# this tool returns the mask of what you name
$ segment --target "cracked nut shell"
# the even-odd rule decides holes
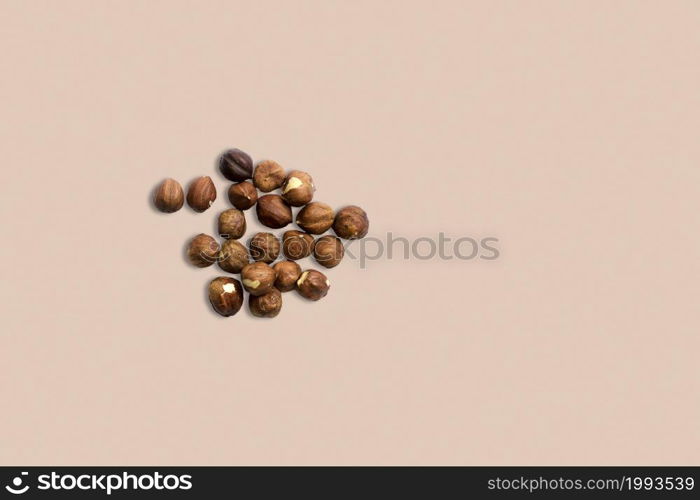
[[[303,272],[297,282],[297,290],[302,296],[310,300],[316,301],[326,296],[330,287],[330,283],[327,277],[321,272],[314,270],[308,270]]]
[[[209,300],[214,310],[219,314],[227,317],[235,315],[241,309],[243,302],[243,289],[240,282],[234,278],[226,277],[217,277],[210,282],[208,288],[208,294]]]
[[[296,207],[306,205],[312,200],[315,189],[313,180],[309,174],[305,172],[297,170],[291,170],[288,174],[282,187],[282,197],[291,205]]]
[[[182,186],[175,180],[171,178],[167,178],[157,187],[154,193],[154,204],[159,211],[167,213],[172,213],[178,211],[184,205],[184,192]]]
[[[245,234],[247,226],[245,216],[243,212],[235,208],[222,211],[218,218],[218,232],[221,237],[227,239],[239,239]]]
[[[210,177],[206,176],[202,176],[194,180],[189,186],[187,196],[187,202],[190,207],[197,212],[203,212],[209,208],[216,199],[217,196],[216,189]]]
[[[259,232],[252,237],[249,243],[250,254],[253,260],[268,263],[268,264],[276,260],[280,253],[280,242],[278,238],[271,233],[265,232]]]
[[[280,312],[282,305],[282,296],[279,290],[272,288],[270,291],[260,296],[250,295],[249,300],[249,309],[252,314],[257,317],[270,318],[276,317]]]
[[[335,215],[333,209],[327,204],[320,202],[311,202],[305,206],[297,213],[296,224],[310,234],[321,234],[327,231],[333,224]]]
[[[296,262],[287,260],[279,262],[273,266],[277,277],[274,286],[283,293],[294,289],[296,285],[296,282],[299,278],[301,274],[301,267]]]
[[[359,207],[355,206],[347,206],[337,212],[334,220],[333,227],[334,232],[340,237],[346,239],[356,239],[363,238],[367,234],[369,226],[369,221],[366,212]]]
[[[230,239],[225,241],[222,245],[218,255],[218,264],[221,269],[227,272],[235,274],[240,273],[243,268],[250,263],[248,252],[245,246],[237,240]]]
[[[284,200],[281,196],[274,194],[268,194],[259,198],[257,203],[256,210],[259,221],[264,225],[271,228],[278,229],[286,226],[292,222],[292,212],[291,208]]]
[[[257,190],[251,182],[245,181],[239,183],[233,184],[229,187],[228,196],[231,203],[234,207],[240,210],[246,210],[252,207],[257,202],[258,198]]]
[[[263,262],[255,262],[245,266],[241,272],[242,283],[245,289],[250,293],[257,296],[262,295],[268,292],[273,288],[276,277],[276,273],[273,268]]]
[[[220,250],[220,247],[217,241],[211,236],[204,234],[199,234],[190,240],[186,252],[189,262],[195,266],[201,268],[208,267],[217,261],[217,256]]]
[[[310,255],[313,249],[314,244],[314,240],[313,236],[303,232],[295,230],[285,231],[283,235],[283,251],[286,257],[291,260],[298,260],[306,257]]]
[[[263,160],[256,165],[253,177],[253,181],[256,187],[263,192],[270,192],[280,187],[284,183],[286,176],[284,168],[276,162],[271,160]]]
[[[314,247],[314,257],[319,264],[327,268],[332,268],[338,265],[341,261],[344,255],[344,247],[340,239],[331,235],[325,235],[316,240]]]
[[[251,158],[248,154],[237,148],[226,150],[220,157],[219,162],[219,168],[222,174],[229,180],[239,182],[251,178],[253,170],[253,162]]]

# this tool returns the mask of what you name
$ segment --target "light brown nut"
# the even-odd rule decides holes
[[[154,204],[158,210],[167,213],[172,213],[178,211],[184,205],[184,192],[182,187],[175,179],[167,178],[157,187],[154,193]]]
[[[217,241],[211,236],[204,234],[200,234],[191,239],[186,250],[187,259],[195,266],[202,268],[210,266],[217,261],[217,257],[220,247]]]

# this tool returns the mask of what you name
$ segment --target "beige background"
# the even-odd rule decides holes
[[[6,2],[1,3],[0,153],[2,160],[1,229],[0,464],[700,464],[698,197],[700,177],[700,6],[696,1],[365,2]],[[496,261],[375,261],[364,271],[350,260],[328,273],[334,285],[326,300],[313,304],[286,293],[283,313],[275,320],[257,320],[244,313],[226,320],[213,314],[204,300],[204,284],[218,272],[187,267],[182,256],[183,241],[199,231],[213,231],[213,217],[228,206],[213,160],[228,145],[313,173],[318,198],[337,206],[356,202],[370,213],[373,234],[498,236],[501,258]],[[214,176],[221,195],[209,213],[156,214],[148,203],[152,186],[168,175],[184,183],[204,173]]]

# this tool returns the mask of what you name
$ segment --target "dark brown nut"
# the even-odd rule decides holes
[[[219,168],[222,174],[228,179],[232,181],[239,182],[251,178],[253,170],[253,162],[250,156],[246,153],[236,148],[225,151],[220,157],[219,162]]]
[[[154,193],[154,204],[158,210],[167,213],[172,213],[178,211],[184,205],[184,192],[182,187],[175,179],[167,178],[158,186]]]
[[[327,231],[333,224],[335,214],[332,208],[327,204],[320,202],[311,202],[302,208],[297,214],[296,223],[307,232],[313,234],[321,234]]]
[[[203,212],[209,208],[215,200],[217,196],[216,189],[210,177],[204,176],[196,179],[189,185],[187,196],[187,203],[192,209],[198,212]]]
[[[227,239],[239,239],[245,234],[247,226],[245,216],[243,212],[235,208],[226,210],[220,213],[218,219],[218,232],[221,237]]]
[[[363,238],[367,234],[369,227],[369,221],[367,215],[364,210],[356,206],[347,206],[337,212],[335,218],[333,225],[334,232],[340,237],[346,239],[356,239]]]
[[[243,302],[243,289],[240,282],[234,278],[226,277],[217,277],[210,282],[208,289],[209,300],[214,310],[219,314],[227,317],[235,315],[241,309]]]
[[[211,236],[204,234],[199,234],[191,240],[187,248],[187,258],[194,266],[202,268],[210,266],[217,261],[217,256],[220,250],[220,247],[217,241]]]
[[[286,257],[291,260],[298,260],[306,257],[310,255],[313,249],[314,244],[314,240],[313,236],[303,232],[295,230],[285,231],[283,235],[283,251]]]
[[[316,301],[326,296],[330,287],[330,282],[324,274],[315,270],[308,270],[303,272],[297,282],[297,290],[302,296],[310,300]]]
[[[246,247],[237,240],[225,240],[218,255],[218,264],[221,269],[227,272],[235,274],[240,272],[250,261]]]
[[[341,261],[344,255],[344,247],[340,239],[334,236],[326,235],[316,240],[314,247],[314,256],[319,264],[327,268],[332,268],[338,265]]]
[[[233,206],[240,210],[246,210],[252,207],[258,201],[258,194],[256,189],[251,182],[246,181],[230,185],[228,192],[228,196],[230,201]]]
[[[281,309],[282,305],[282,296],[279,290],[272,288],[268,293],[258,296],[250,295],[249,300],[249,309],[252,314],[257,317],[272,318],[277,316]]]
[[[312,200],[315,188],[312,178],[308,173],[297,170],[292,170],[287,176],[282,188],[282,196],[291,206],[302,206],[308,203]]]
[[[250,254],[253,260],[268,263],[268,264],[276,260],[280,253],[280,242],[277,237],[270,233],[265,232],[261,232],[254,235],[251,239],[249,243]]]
[[[283,200],[281,196],[273,194],[268,194],[259,198],[256,208],[259,221],[264,225],[271,228],[278,229],[284,227],[292,222],[292,211],[290,206]]]
[[[295,262],[287,260],[279,262],[273,266],[277,276],[275,283],[275,287],[282,292],[292,291],[296,286],[296,282],[299,278],[301,274],[301,267]]]
[[[243,285],[246,290],[253,295],[259,296],[268,292],[273,288],[276,277],[276,273],[272,267],[265,263],[261,262],[255,262],[245,266],[241,272],[241,276]]]
[[[253,177],[253,182],[258,189],[263,192],[269,192],[281,187],[285,180],[286,176],[285,171],[281,165],[274,161],[270,160],[263,160],[256,166]]]

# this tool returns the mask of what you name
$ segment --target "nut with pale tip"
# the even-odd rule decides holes
[[[274,287],[274,283],[276,279],[276,273],[274,269],[264,262],[255,262],[245,266],[241,272],[242,283],[244,287],[250,294],[258,296],[267,293]]]
[[[287,175],[284,183],[282,187],[282,197],[291,205],[297,207],[308,204],[313,198],[315,187],[313,180],[308,173],[298,170],[292,170]]]
[[[303,272],[297,281],[297,291],[305,298],[313,301],[317,301],[326,296],[330,288],[330,282],[324,274],[315,270],[308,270]]]
[[[187,202],[190,207],[197,212],[204,212],[211,206],[216,199],[217,196],[216,189],[210,177],[206,176],[202,176],[194,180],[189,186],[187,196]]]
[[[217,277],[210,282],[208,288],[208,294],[209,300],[214,310],[219,314],[223,316],[228,317],[235,315],[241,309],[243,302],[243,289],[240,282],[234,278],[226,277]]]
[[[256,204],[258,197],[257,189],[255,187],[249,180],[231,185],[228,190],[228,196],[231,203],[234,207],[240,210],[245,210],[249,209]]]

